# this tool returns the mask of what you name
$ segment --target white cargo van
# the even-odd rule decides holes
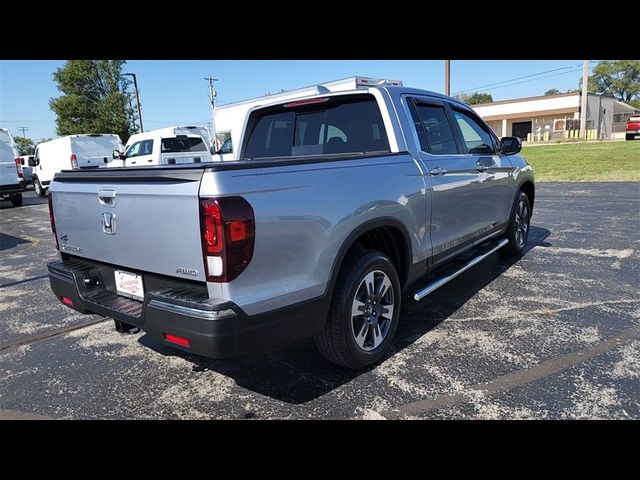
[[[115,134],[80,134],[67,136],[38,144],[34,154],[34,159],[29,161],[29,165],[34,167],[32,173],[34,187],[37,194],[43,197],[46,193],[46,189],[56,173],[63,170],[97,168],[105,166],[114,159],[114,151],[119,152],[122,144],[119,136]]]
[[[26,187],[20,162],[18,159],[18,153],[13,138],[8,129],[0,128],[0,194],[1,198],[10,200],[13,206],[20,206],[22,203],[22,193]]]
[[[171,127],[154,130],[132,135],[127,142],[125,151],[120,157],[120,162],[116,161],[109,163],[109,167],[123,166],[130,167],[135,167],[157,165],[168,165],[190,163],[212,162],[211,145],[208,131],[205,127],[186,126],[184,127]]]

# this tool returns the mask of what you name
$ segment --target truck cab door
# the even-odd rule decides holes
[[[423,165],[430,196],[430,229],[433,263],[437,265],[457,255],[481,235],[487,228],[486,216],[481,211],[486,208],[482,191],[483,174],[476,164],[477,158],[469,155],[458,132],[452,112],[447,102],[430,97],[416,97],[408,99],[408,104],[414,123],[420,147],[419,158]]]
[[[134,167],[155,165],[153,153],[154,143],[153,139],[149,139],[133,143],[126,152],[125,166],[136,166]]]
[[[451,110],[454,120],[454,127],[458,133],[465,149],[469,164],[476,168],[478,173],[476,190],[480,193],[476,199],[480,207],[477,212],[478,218],[481,222],[485,232],[489,233],[504,225],[508,220],[514,196],[512,180],[513,166],[508,156],[499,154],[499,142],[486,123],[471,111],[452,104]]]

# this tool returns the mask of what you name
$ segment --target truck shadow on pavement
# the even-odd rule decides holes
[[[0,251],[8,250],[20,245],[29,244],[29,241],[18,237],[3,233],[0,233]]]
[[[248,355],[220,360],[214,360],[188,354],[158,343],[144,335],[139,339],[140,343],[166,356],[179,356],[192,363],[192,370],[196,372],[213,371],[233,379],[241,387],[286,403],[301,404],[314,400],[370,370],[353,371],[329,363],[316,351],[313,339],[308,339],[261,354]],[[391,356],[405,348],[447,319],[473,296],[515,264],[532,249],[551,246],[546,240],[551,231],[540,227],[531,226],[528,243],[522,256],[506,257],[496,255],[482,263],[483,268],[473,268],[439,289],[439,295],[434,295],[418,303],[412,300],[408,292],[403,298],[402,312]]]

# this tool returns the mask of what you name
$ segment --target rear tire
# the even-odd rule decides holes
[[[633,135],[626,134],[626,140],[628,141],[630,140],[634,140],[635,136],[635,134]]]
[[[21,193],[19,193],[10,196],[10,200],[13,206],[15,207],[19,207],[22,205],[23,201],[23,197]]]
[[[321,355],[331,362],[352,369],[360,369],[376,363],[385,356],[393,340],[397,327],[400,312],[401,294],[399,278],[392,262],[381,252],[370,250],[356,250],[348,256],[342,266],[334,291],[328,319],[322,332],[315,337],[316,345]]]
[[[40,182],[39,179],[35,178],[33,182],[34,184],[34,188],[35,192],[38,196],[43,197],[47,194],[45,189]]]
[[[516,199],[507,231],[504,238],[508,239],[509,243],[501,250],[504,254],[512,256],[520,254],[526,245],[528,238],[530,228],[531,208],[529,200],[527,196],[524,192],[520,191]]]

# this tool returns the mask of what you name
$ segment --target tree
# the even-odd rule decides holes
[[[455,96],[455,97],[464,102],[470,105],[494,102],[491,94],[482,92],[475,92],[471,94],[462,93]]]
[[[546,96],[558,94],[561,92],[559,90],[555,88],[552,88],[548,90],[543,94]]]
[[[34,142],[30,139],[25,137],[18,136],[13,138],[18,151],[20,156],[27,155],[34,155],[35,146]]]
[[[108,133],[118,134],[124,144],[134,130],[135,113],[131,107],[130,98],[127,88],[130,82],[122,73],[125,60],[69,60],[53,74],[54,80],[63,95],[50,99],[49,106],[56,115],[56,131],[59,136],[75,134]]]
[[[640,110],[640,98],[638,98],[630,101],[629,104],[630,105],[634,107],[639,110]]]
[[[615,60],[613,61],[602,61],[595,66],[593,70],[593,75],[589,76],[588,87],[589,93],[594,93],[612,96],[621,101],[628,103],[635,99],[640,98],[640,60]]]

